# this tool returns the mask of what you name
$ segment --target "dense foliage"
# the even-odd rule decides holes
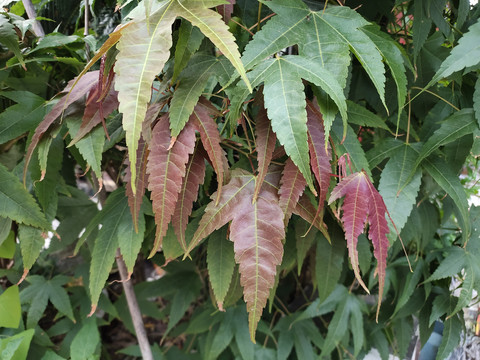
[[[465,0],[370,1],[320,2],[296,0],[253,1],[130,0],[116,13],[105,11],[110,1],[93,3],[90,35],[84,36],[80,25],[86,2],[70,2],[79,15],[39,39],[32,31],[33,20],[24,19],[22,3],[17,1],[0,14],[0,75],[2,106],[0,117],[0,306],[0,359],[91,359],[141,356],[134,330],[120,282],[133,281],[155,359],[266,359],[361,358],[375,347],[385,360],[391,352],[403,359],[417,327],[421,345],[427,342],[436,320],[444,321],[445,328],[437,359],[445,359],[459,342],[464,323],[462,311],[480,288],[480,210],[467,201],[476,194],[480,145],[480,7]],[[38,13],[50,17],[56,1],[38,2]],[[126,265],[128,280],[113,264]]]

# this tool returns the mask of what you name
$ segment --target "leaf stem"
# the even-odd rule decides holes
[[[443,101],[447,104],[449,105],[457,111],[460,111],[460,109],[444,98],[437,94],[427,89],[423,89],[419,87],[413,86],[412,89],[420,90],[428,93],[438,98]],[[421,93],[419,93],[411,100],[409,100],[409,103],[415,99]]]

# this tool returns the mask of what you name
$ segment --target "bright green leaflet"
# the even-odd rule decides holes
[[[18,328],[20,323],[21,315],[21,310],[20,303],[19,290],[17,285],[13,285],[6,289],[0,296],[0,312],[2,315],[0,318],[0,327],[13,328]]]

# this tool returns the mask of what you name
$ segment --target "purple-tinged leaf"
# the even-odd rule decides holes
[[[228,4],[220,5],[216,7],[216,8],[218,12],[222,17],[226,24],[228,24],[232,16],[231,16],[233,12],[235,3],[236,3],[236,0],[227,0]]]
[[[168,115],[163,115],[153,130],[147,166],[147,172],[149,175],[149,182],[148,187],[151,192],[151,197],[157,228],[155,242],[149,257],[154,255],[161,246],[162,240],[166,233],[176,206],[189,156],[193,152],[195,144],[195,128],[188,122],[174,143],[170,148],[171,140],[169,126]]]
[[[284,214],[284,223],[287,224],[298,202],[306,187],[306,182],[300,171],[290,158],[288,158],[285,164],[280,183],[280,188],[278,192],[279,196],[279,205]]]
[[[258,174],[256,178],[255,190],[254,192],[253,201],[255,201],[259,193],[268,170],[268,167],[271,162],[276,143],[276,136],[271,127],[270,122],[267,116],[267,112],[263,106],[263,101],[258,101],[261,105],[261,106],[256,117],[256,138],[258,169]]]
[[[205,158],[206,154],[203,148],[198,143],[193,153],[190,157],[183,180],[181,189],[173,217],[172,223],[179,242],[185,253],[187,250],[187,246],[185,236],[188,220],[193,208],[193,204],[197,199],[199,186],[203,183],[205,175]]]

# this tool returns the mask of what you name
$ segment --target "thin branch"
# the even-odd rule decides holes
[[[42,26],[39,21],[36,20],[37,15],[34,7],[31,0],[22,0],[25,9],[29,19],[30,19],[34,20],[33,25],[33,29],[36,35],[40,38],[41,38],[45,37],[45,33]]]

